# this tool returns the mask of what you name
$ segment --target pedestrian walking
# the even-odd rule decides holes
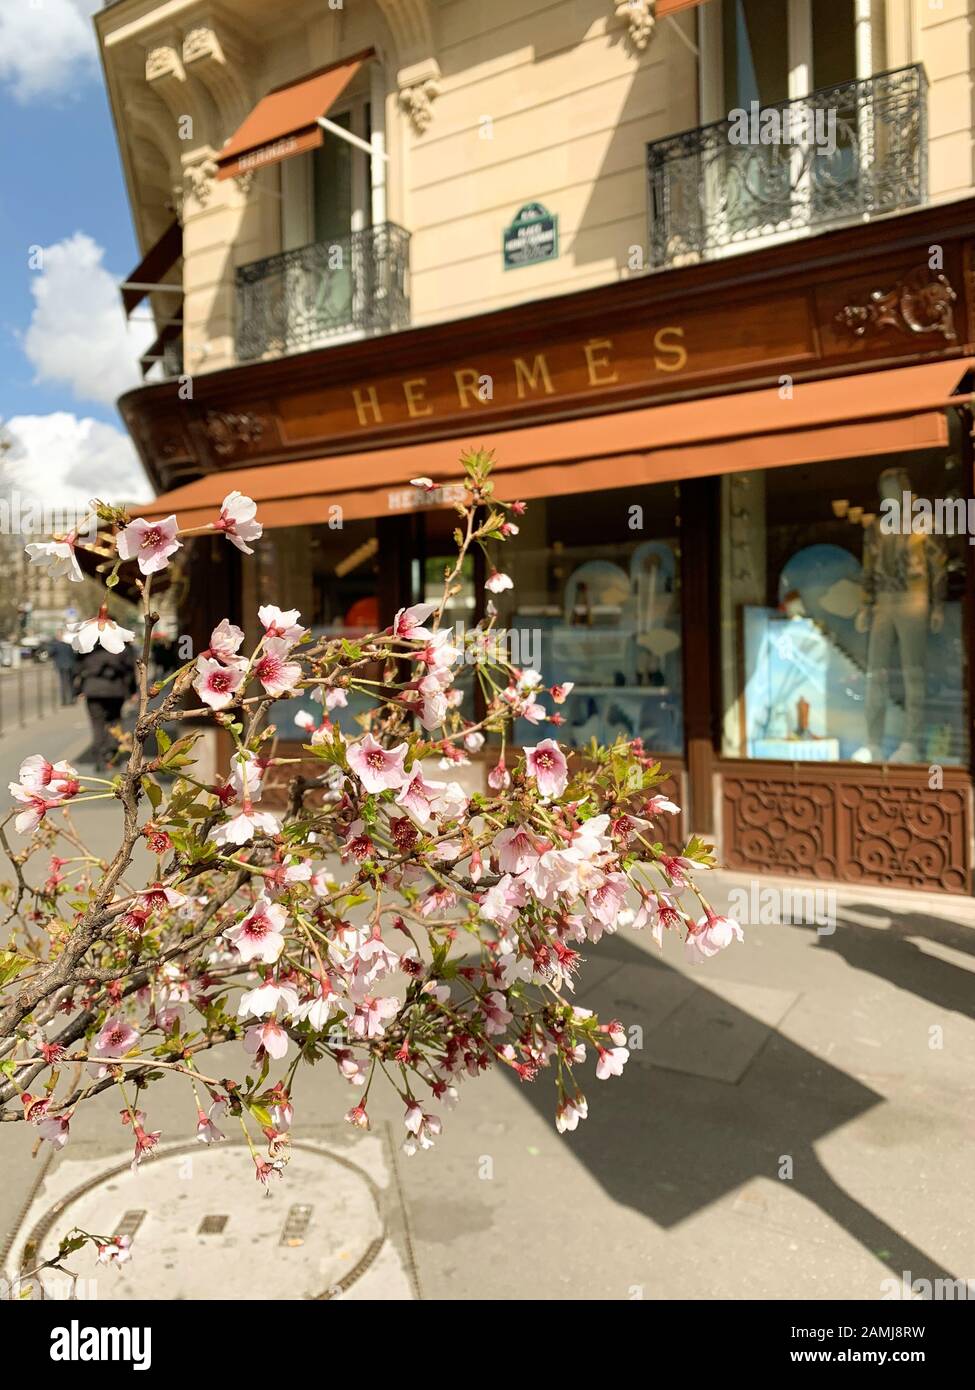
[[[66,706],[73,704],[76,698],[73,678],[77,657],[69,642],[65,640],[64,629],[58,629],[55,638],[50,645],[51,659],[58,673],[61,705]]]
[[[85,698],[92,731],[92,743],[85,760],[102,767],[110,764],[118,748],[117,741],[110,731],[111,726],[119,722],[124,703],[137,689],[135,661],[130,647],[126,647],[119,653],[111,653],[97,645],[91,652],[78,656],[74,670],[74,689]]]

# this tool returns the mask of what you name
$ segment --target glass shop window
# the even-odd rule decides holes
[[[344,636],[351,640],[377,630],[379,623],[378,590],[378,545],[374,521],[346,521],[340,530],[324,525],[267,530],[252,559],[243,564],[243,621],[249,645],[261,635],[257,609],[264,604],[300,609],[300,622],[315,636]],[[323,707],[304,693],[301,698],[275,704],[272,717],[282,739],[306,740],[307,736],[294,723],[295,715],[304,710],[320,721]],[[353,693],[348,696],[348,706],[331,711],[329,717],[349,734],[358,731],[352,717],[368,706],[366,698]]]
[[[872,460],[850,460],[734,474],[722,479],[721,629],[722,633],[723,749],[725,756],[800,761],[959,765],[968,763],[966,572],[969,522],[975,521],[968,503],[959,448]]]
[[[518,720],[513,736],[521,746],[554,734],[562,743],[583,747],[594,737],[603,745],[621,735],[642,738],[647,749],[656,753],[683,754],[679,522],[679,494],[674,484],[534,500],[519,520],[519,535],[498,549],[497,564],[514,581],[514,588],[494,596],[499,628],[508,630],[513,664],[540,672],[548,684],[574,684],[562,707],[546,696],[543,703],[566,719],[559,729]]]

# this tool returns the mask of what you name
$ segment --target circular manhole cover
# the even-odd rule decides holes
[[[193,1144],[161,1151],[132,1175],[128,1163],[110,1167],[70,1193],[35,1222],[27,1238],[45,1253],[75,1226],[100,1235],[130,1234],[133,1239],[133,1259],[118,1267],[99,1271],[97,1298],[114,1300],[299,1299],[329,1298],[344,1292],[367,1270],[382,1247],[385,1233],[377,1189],[369,1175],[348,1160],[323,1151],[296,1144],[282,1179],[273,1178],[269,1197],[261,1190],[245,1147],[231,1143],[205,1148]]]

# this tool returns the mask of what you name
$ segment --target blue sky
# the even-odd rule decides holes
[[[126,328],[115,286],[139,261],[114,130],[90,20],[97,0],[0,0],[0,372],[0,426],[12,444],[8,473],[24,488],[43,475],[46,490],[53,484],[67,492],[134,497],[151,495],[113,404],[117,394],[138,381],[136,362],[149,327]],[[29,266],[31,247],[43,247],[40,270]]]

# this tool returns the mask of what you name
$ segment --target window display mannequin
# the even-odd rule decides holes
[[[867,744],[852,756],[859,761],[882,761],[889,692],[889,675],[897,646],[903,683],[905,714],[901,743],[887,761],[898,763],[921,762],[926,692],[926,662],[928,631],[938,633],[943,628],[947,554],[942,539],[935,534],[910,532],[912,488],[909,474],[902,468],[885,469],[877,482],[882,503],[896,501],[901,508],[902,527],[892,532],[883,525],[884,507],[864,532],[862,604],[855,621],[857,632],[869,632],[865,707]]]

